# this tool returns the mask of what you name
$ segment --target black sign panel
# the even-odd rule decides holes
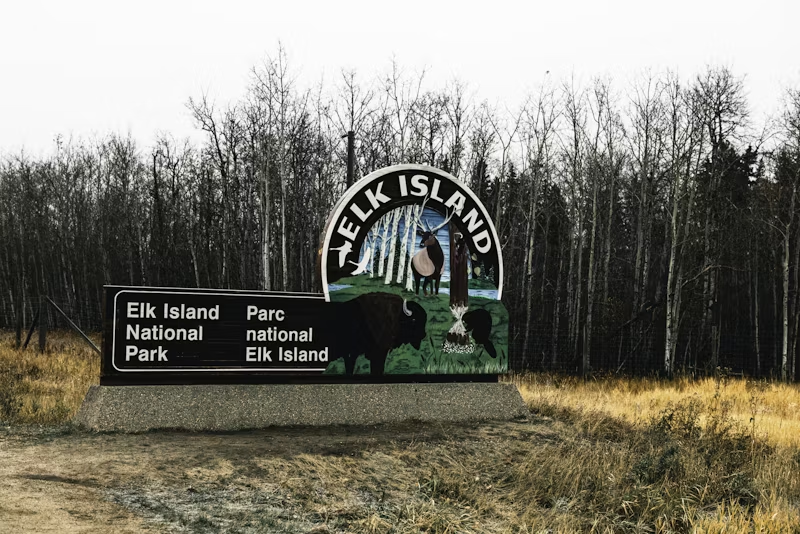
[[[173,373],[184,375],[225,372],[279,374],[321,374],[326,371],[333,355],[332,340],[323,295],[240,291],[106,286],[106,334],[104,341],[103,377]],[[137,382],[150,381],[140,378]]]
[[[394,350],[402,347],[418,350],[426,336],[426,313],[422,307],[395,295],[375,294],[363,295],[348,302],[326,303],[322,294],[264,292],[225,290],[105,286],[105,325],[101,381],[105,385],[144,384],[310,382],[324,383],[357,381],[398,382],[413,380],[437,381],[449,379],[441,376],[421,376],[413,371],[385,375],[386,360]]]

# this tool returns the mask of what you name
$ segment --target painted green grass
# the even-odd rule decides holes
[[[490,338],[496,349],[498,357],[492,359],[481,345],[476,345],[474,352],[466,354],[445,354],[442,349],[446,334],[454,322],[449,306],[449,295],[443,293],[431,296],[418,296],[395,284],[385,285],[381,279],[364,275],[339,279],[336,283],[353,286],[330,293],[331,300],[337,302],[347,301],[367,292],[384,292],[396,294],[421,305],[426,311],[427,316],[426,337],[419,351],[406,344],[391,351],[386,359],[385,374],[499,374],[506,373],[508,368],[508,315],[501,301],[478,297],[469,297],[469,310],[484,308],[489,312],[494,322]],[[369,374],[370,364],[363,355],[358,357],[354,373],[359,374]],[[344,374],[344,363],[342,358],[329,363],[326,374]]]

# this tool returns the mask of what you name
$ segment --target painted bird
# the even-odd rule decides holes
[[[365,251],[364,255],[360,262],[358,263],[351,261],[348,262],[356,266],[356,270],[351,273],[352,276],[358,275],[364,273],[366,271],[371,259],[371,248],[368,246]]]
[[[330,250],[334,250],[339,252],[339,267],[342,268],[345,264],[347,255],[352,251],[352,243],[348,241],[342,246],[334,248],[330,248]]]

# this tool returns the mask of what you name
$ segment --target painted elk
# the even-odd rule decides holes
[[[438,231],[447,224],[454,215],[455,211],[446,215],[445,219],[440,225],[431,228],[427,221],[423,222],[419,216],[423,214],[427,197],[413,223],[416,229],[416,233],[421,239],[420,245],[422,249],[412,256],[411,267],[414,278],[414,286],[415,294],[419,295],[420,278],[424,279],[422,286],[424,296],[428,296],[427,287],[431,282],[431,293],[438,295],[440,282],[444,267],[444,254],[436,236]]]

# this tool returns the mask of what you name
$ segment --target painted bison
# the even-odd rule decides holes
[[[346,374],[352,376],[358,355],[364,355],[370,362],[370,375],[383,375],[387,354],[393,349],[405,344],[409,344],[418,350],[426,334],[427,314],[420,304],[405,301],[401,296],[385,293],[366,293],[348,301],[331,303],[333,333],[334,339],[334,359],[340,357],[344,358]]]

